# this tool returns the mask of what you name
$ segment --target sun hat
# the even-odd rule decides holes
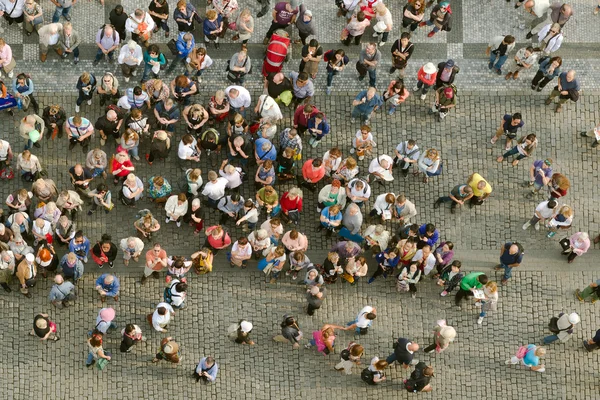
[[[114,320],[116,314],[114,309],[109,307],[110,308],[104,308],[100,310],[99,315],[101,319],[107,322]]]
[[[433,63],[429,62],[423,66],[423,69],[426,74],[432,74],[436,72],[437,70]]]
[[[574,312],[570,314],[569,313],[568,319],[570,323],[574,325],[579,323],[580,322],[580,318],[578,314]]]
[[[242,321],[240,325],[241,331],[245,333],[247,333],[251,331],[253,327],[252,323],[247,321]]]

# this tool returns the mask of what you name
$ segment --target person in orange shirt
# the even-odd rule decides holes
[[[321,158],[317,158],[313,159],[310,159],[305,162],[302,168],[302,177],[298,176],[297,180],[299,185],[305,187],[313,193],[316,189],[317,183],[324,177],[325,173],[325,167]]]

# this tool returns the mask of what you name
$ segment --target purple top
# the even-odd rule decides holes
[[[452,260],[454,253],[453,249],[443,253],[443,249],[442,249],[446,242],[443,242],[436,248],[435,253],[441,255],[442,259],[441,265],[447,266]]]
[[[288,11],[286,7],[288,3],[284,1],[276,4],[274,8],[276,12],[276,22],[281,25],[287,25],[291,23],[293,17],[299,12],[298,7],[292,11]]]
[[[537,185],[543,185],[543,176],[544,174],[546,178],[548,178],[552,177],[553,173],[552,167],[548,167],[547,169],[542,169],[542,165],[544,164],[544,160],[537,160],[533,162],[534,172],[534,180]]]

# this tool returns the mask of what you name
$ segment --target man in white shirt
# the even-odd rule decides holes
[[[550,200],[548,201],[541,201],[535,209],[533,217],[522,226],[523,230],[527,230],[533,224],[536,231],[540,229],[539,221],[545,222],[545,220],[550,219],[554,216],[557,210],[558,203],[554,200]]]
[[[393,181],[392,169],[393,165],[393,161],[391,157],[387,155],[381,155],[372,160],[369,166],[369,183],[377,182],[385,187],[385,182]]]
[[[225,92],[229,100],[230,107],[233,113],[237,113],[241,114],[245,118],[246,116],[246,109],[250,107],[251,103],[251,97],[249,91],[245,88],[241,86],[233,85],[226,88]]]
[[[377,223],[384,222],[391,219],[394,205],[395,201],[396,201],[395,194],[390,192],[391,193],[384,193],[378,196],[375,201],[372,209],[369,215],[372,221]],[[373,220],[377,217],[381,219],[378,221]]]
[[[424,275],[428,275],[434,267],[436,262],[436,257],[432,254],[430,245],[425,245],[424,247],[416,252],[411,261],[419,263],[418,267]]]
[[[121,69],[124,76],[125,82],[129,82],[131,76],[136,76],[136,70],[138,66],[142,63],[143,59],[143,54],[141,46],[134,41],[130,40],[127,45],[122,47],[120,51],[118,59],[118,63],[121,65]]]
[[[165,302],[161,302],[156,306],[156,310],[151,314],[148,315],[147,318],[155,330],[159,332],[167,332],[167,326],[170,321],[172,315],[176,315],[171,305]]]
[[[350,181],[346,187],[346,197],[356,204],[360,206],[370,198],[371,194],[371,188],[369,184],[365,181],[359,178],[355,178]]]
[[[400,168],[403,175],[407,176],[411,165],[416,164],[420,156],[420,150],[417,144],[413,139],[409,139],[409,140],[401,142],[398,144],[395,150],[394,165]]]
[[[183,216],[187,213],[188,207],[188,203],[186,195],[184,193],[180,193],[177,195],[173,195],[169,197],[165,204],[166,219],[164,223],[168,223],[172,221],[176,221],[177,227],[181,227],[181,220]]]
[[[9,143],[9,142],[0,139],[0,170],[2,170],[9,166],[12,161],[13,157],[13,155],[11,147]]]
[[[127,110],[136,109],[140,109],[142,112],[150,108],[151,105],[149,95],[139,86],[134,87],[126,89],[125,95],[120,98],[117,103],[117,107]]]
[[[209,182],[206,183],[201,195],[206,196],[204,204],[216,210],[220,199],[225,196],[225,189],[228,183],[228,180],[222,177],[219,177],[215,171],[209,171],[208,176]]]
[[[370,326],[372,325],[373,321],[376,317],[376,309],[371,306],[365,306],[358,314],[355,320],[348,324],[347,330],[355,329],[357,334],[363,335],[367,333]]]
[[[24,19],[23,10],[25,0],[0,0],[0,16],[3,16],[7,21],[10,26],[15,22],[19,23],[19,27],[21,27]]]

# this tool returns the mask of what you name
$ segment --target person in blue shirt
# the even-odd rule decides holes
[[[333,231],[337,230],[341,226],[343,214],[342,214],[340,205],[332,205],[323,209],[320,216],[320,223],[317,228],[317,231],[321,231],[326,228],[326,235],[328,238],[331,237]]]
[[[12,86],[14,95],[18,99],[24,96],[28,96],[30,100],[30,103],[33,107],[35,114],[39,114],[39,106],[36,100],[33,95],[34,89],[34,85],[31,79],[26,75],[26,74],[22,73],[17,75],[13,82]]]
[[[277,158],[277,152],[276,148],[272,143],[272,142],[265,138],[260,138],[255,141],[255,156],[257,164],[261,165],[267,160],[275,161]]]
[[[512,275],[512,268],[519,267],[523,259],[524,252],[520,244],[516,242],[506,242],[501,249],[500,262],[495,268],[496,270],[500,270],[504,269],[505,273],[501,282],[505,286]]]
[[[308,143],[313,147],[317,147],[320,142],[325,135],[329,134],[330,130],[330,126],[323,113],[319,112],[309,119],[307,123],[307,130],[312,136]]]
[[[392,273],[397,266],[400,260],[400,255],[395,253],[396,252],[392,249],[389,248],[384,251],[376,255],[376,259],[378,263],[378,268],[368,280],[368,284],[371,284],[378,276],[383,275],[384,278],[387,278],[388,274]]]
[[[212,9],[211,9],[206,12],[206,17],[203,22],[203,27],[204,39],[206,44],[213,42],[216,49],[219,49],[219,36],[223,29],[223,25],[222,16]]]
[[[367,90],[361,91],[355,98],[352,104],[354,107],[351,114],[352,119],[351,122],[354,123],[359,117],[361,125],[369,124],[372,113],[382,106],[384,102],[381,96],[377,94],[377,90],[375,87],[371,87]]]
[[[69,244],[69,251],[75,254],[79,260],[80,260],[84,263],[87,263],[88,259],[87,257],[91,247],[89,239],[84,236],[82,231],[80,230],[76,232],[74,237]]]
[[[423,224],[419,227],[418,234],[420,240],[417,245],[417,248],[420,249],[427,244],[433,248],[437,242],[439,238],[439,232],[436,228],[434,224],[429,223],[427,224]]]
[[[177,39],[176,44],[176,48],[178,53],[169,66],[167,73],[171,73],[179,62],[185,66],[186,60],[190,53],[194,50],[195,46],[195,40],[193,35],[189,32],[180,32]]]
[[[196,378],[196,382],[202,381],[204,384],[213,383],[216,379],[218,372],[219,368],[213,357],[208,356],[201,359],[194,372],[194,377]]]
[[[561,112],[563,104],[570,100],[575,102],[578,101],[579,97],[580,86],[578,81],[575,77],[577,73],[573,70],[569,70],[568,72],[563,72],[559,75],[558,84],[555,89],[554,88],[547,99],[544,104],[549,105],[554,102],[554,98],[558,96],[559,98],[557,105],[556,103],[555,113]]]
[[[109,274],[103,274],[95,281],[95,287],[100,295],[101,302],[105,302],[107,297],[113,297],[115,301],[119,301],[119,295],[120,283],[118,279],[115,275]]]
[[[545,372],[545,366],[539,364],[541,356],[542,358],[546,353],[546,349],[542,347],[538,347],[530,343],[522,352],[520,348],[519,351],[516,355],[511,357],[511,359],[505,361],[505,364],[509,365],[510,364],[514,365],[520,363],[520,362],[527,367],[533,371],[540,372]]]

